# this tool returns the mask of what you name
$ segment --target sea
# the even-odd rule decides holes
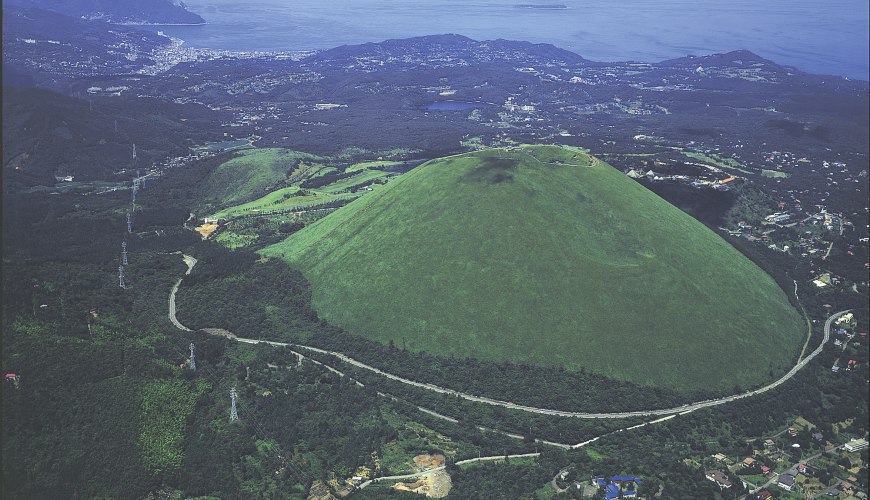
[[[205,18],[208,24],[196,26],[150,26],[182,40],[189,46],[222,50],[295,52],[424,35],[454,33],[480,40],[505,39],[549,43],[592,60],[654,62],[689,55],[703,55],[745,48],[780,64],[791,66],[806,72],[870,80],[870,29],[870,9],[866,0],[548,0],[544,2],[481,0],[252,0],[186,0],[187,7]]]

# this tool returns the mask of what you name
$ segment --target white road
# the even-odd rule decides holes
[[[230,334],[230,338],[240,342],[255,344],[261,343],[276,346],[293,348],[332,356],[355,367],[369,371],[389,379],[411,386],[476,402],[532,413],[557,416],[590,419],[608,419],[634,417],[657,417],[688,413],[701,409],[720,405],[761,394],[773,389],[789,380],[823,350],[830,337],[830,329],[834,320],[849,310],[844,310],[830,315],[825,324],[823,340],[813,352],[799,360],[797,364],[787,373],[777,380],[765,386],[738,394],[715,399],[696,402],[676,407],[622,412],[578,412],[536,407],[461,392],[429,383],[411,380],[385,371],[357,360],[342,353],[299,344],[243,338]],[[182,280],[180,280],[171,290],[169,316],[174,325],[181,330],[191,331],[175,318],[175,295]],[[190,256],[184,255],[185,262],[189,265],[186,275],[190,273],[197,261]],[[321,362],[317,363],[343,376],[343,373]],[[300,352],[294,351],[297,355],[302,356]]]

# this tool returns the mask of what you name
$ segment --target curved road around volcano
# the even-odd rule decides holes
[[[415,381],[386,372],[341,353],[298,344],[243,338],[230,333],[223,335],[237,341],[252,344],[262,344],[306,350],[320,354],[332,356],[355,367],[376,373],[381,376],[408,385],[481,403],[532,413],[557,416],[590,419],[616,419],[620,418],[662,416],[669,418],[678,414],[686,414],[704,408],[716,406],[765,393],[788,381],[822,351],[829,339],[831,326],[837,318],[849,310],[843,310],[835,313],[828,317],[824,327],[824,336],[819,346],[806,357],[802,357],[795,366],[779,379],[765,386],[735,395],[693,403],[671,408],[609,413],[581,412],[566,411],[528,406],[486,397],[468,394],[432,384]],[[176,319],[175,296],[182,281],[180,278],[171,291],[169,301],[169,319],[178,328],[185,331],[191,331]],[[189,274],[198,261],[191,256],[182,255],[188,267],[185,276]],[[308,358],[334,372],[344,375],[336,369],[321,362]],[[628,428],[633,428],[665,420],[659,419]],[[598,439],[598,438],[572,446],[579,447]],[[302,354],[294,350],[294,353],[304,358]]]

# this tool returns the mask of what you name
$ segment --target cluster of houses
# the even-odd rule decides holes
[[[767,478],[765,485],[748,498],[765,500],[773,496],[767,485],[774,485],[782,490],[791,492],[808,486],[821,471],[817,467],[807,462],[800,462],[777,474],[772,468],[772,464],[779,463],[788,457],[777,447],[773,439],[764,439],[764,450],[753,450],[752,455],[736,462],[719,452],[711,456],[721,467],[705,471],[706,478],[715,483],[722,491],[731,488],[738,479],[734,474],[745,475],[748,471],[752,475],[759,475]],[[867,493],[858,488],[857,473],[845,479],[840,479],[835,483],[826,485],[816,482],[814,488],[821,488],[817,496],[866,499]],[[863,439],[853,439],[842,446],[843,453],[856,453],[868,448],[868,440]],[[789,427],[786,431],[787,436],[796,437],[799,433],[797,422],[794,427]],[[820,432],[813,432],[812,436],[815,441],[823,444],[824,438]],[[742,483],[748,487],[753,486],[744,479]],[[858,469],[848,469],[852,472]],[[812,425],[805,421],[805,425]]]
[[[837,373],[843,370],[850,371],[856,369],[861,362],[855,357],[859,357],[855,351],[845,352],[851,343],[856,346],[860,346],[861,342],[868,338],[868,332],[855,332],[856,323],[854,321],[854,315],[850,312],[837,319],[835,323],[836,330],[834,330],[835,338],[833,342],[835,346],[840,347],[844,356],[837,358],[831,368],[832,372]]]
[[[742,178],[731,176],[721,178],[713,174],[705,174],[705,176],[687,175],[680,174],[668,175],[656,172],[650,169],[646,171],[635,169],[630,169],[625,173],[629,177],[635,179],[645,178],[647,180],[656,182],[661,181],[668,181],[691,185],[692,187],[699,188],[706,187],[722,191],[727,190],[740,183],[735,181]]]

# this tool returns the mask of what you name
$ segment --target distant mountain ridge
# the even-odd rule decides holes
[[[422,66],[433,67],[473,66],[509,62],[517,65],[542,66],[568,66],[607,67],[627,65],[645,65],[654,68],[688,70],[726,68],[749,71],[761,71],[768,74],[783,76],[790,74],[810,75],[791,67],[784,66],[744,49],[699,56],[690,55],[658,62],[644,63],[633,61],[592,61],[576,53],[550,44],[500,39],[492,40],[475,40],[459,34],[439,34],[400,39],[392,39],[355,45],[345,45],[319,52],[305,59],[306,63],[342,66],[350,70],[382,71],[397,66],[418,63]]]
[[[763,67],[768,70],[776,70],[793,73],[803,73],[799,70],[785,66],[764,58],[748,50],[741,49],[722,53],[717,53],[700,56],[691,55],[667,60],[657,63],[658,66],[672,68],[686,68],[691,69],[700,67],[703,71],[703,67],[741,67],[745,68],[756,67]]]
[[[99,20],[119,24],[204,24],[205,20],[199,15],[189,11],[183,2],[172,0],[13,0],[7,3],[27,7],[34,7],[56,12],[70,16],[92,20]]]
[[[332,64],[359,63],[367,58],[392,59],[385,64],[396,63],[403,63],[413,60],[427,61],[430,66],[476,65],[497,62],[506,62],[521,63],[526,61],[546,59],[555,64],[582,64],[591,62],[577,54],[550,44],[506,40],[502,39],[481,41],[457,34],[440,34],[401,39],[393,39],[356,45],[345,45],[320,52],[306,59],[307,62],[319,62]]]

